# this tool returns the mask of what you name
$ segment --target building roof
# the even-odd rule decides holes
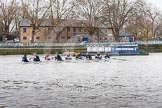
[[[100,22],[92,23],[89,21],[81,20],[73,19],[69,19],[67,20],[62,20],[62,23],[58,26],[64,26],[79,27],[83,27],[89,24],[93,24],[95,27],[104,28],[108,28],[101,23]],[[32,22],[28,19],[22,19],[19,24],[19,26],[26,26],[24,27],[28,26],[31,26]],[[40,25],[41,26],[55,26],[50,24],[52,23],[48,20],[43,21]]]
[[[94,25],[96,27],[103,28],[107,28],[107,27],[103,25],[103,24],[99,22],[94,22],[96,23],[84,20],[70,19],[64,21],[59,25],[62,26],[66,26],[79,27],[83,27],[90,24]]]
[[[120,37],[125,36],[131,36],[131,34],[124,30],[120,30],[119,32],[119,36],[122,36]]]
[[[23,19],[19,22],[19,26],[21,26],[30,27],[32,23],[30,19]],[[50,21],[46,20],[44,21],[39,25],[42,26],[51,26],[51,25]]]
[[[51,22],[47,20],[43,21],[40,25],[41,26],[51,26]]]
[[[31,26],[32,23],[31,20],[27,19],[23,19],[19,22],[19,26]]]

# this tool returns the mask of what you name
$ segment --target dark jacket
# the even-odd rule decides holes
[[[110,56],[111,55],[107,54],[105,55],[105,59],[110,58]]]
[[[88,54],[86,55],[86,59],[91,60],[92,60],[92,56]]]
[[[56,55],[55,60],[59,61],[63,61],[60,55],[58,53],[57,56]]]
[[[22,62],[29,62],[26,56],[26,53],[22,58]]]
[[[34,61],[40,61],[40,59],[38,55],[37,54],[33,60]]]

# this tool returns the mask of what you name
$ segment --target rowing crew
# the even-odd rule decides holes
[[[84,57],[88,60],[92,60],[92,56],[88,53],[85,54],[87,55],[83,55],[80,53],[76,55],[76,56],[77,61],[79,59],[84,59]]]
[[[45,60],[49,60],[54,59],[57,61],[63,61],[60,55],[56,52],[57,53],[53,56],[55,57],[50,58],[50,54],[48,53],[46,53],[46,55],[44,57]]]
[[[88,52],[86,55],[82,55],[79,53],[76,57],[76,59],[83,59],[84,56],[87,58],[85,59],[92,60],[92,54],[91,56]],[[102,58],[101,52],[100,54],[99,52],[95,55],[95,59],[101,60]],[[107,52],[106,55],[104,57],[105,59],[109,59],[110,57],[110,56]]]
[[[27,56],[25,53],[22,59],[23,62],[29,62],[30,59],[31,61],[31,59],[35,62],[40,62],[41,61],[39,57],[35,52],[33,55],[33,57],[31,57],[28,61],[27,57]],[[46,54],[44,57],[45,60],[49,60],[54,59],[56,61],[63,61],[62,57],[57,53],[51,58],[50,59],[50,55],[51,54],[47,53]],[[92,60],[92,55],[91,55],[88,53],[87,53],[84,55],[83,55],[80,53],[79,52],[76,56],[77,61],[78,59],[82,59],[86,58],[88,60]],[[101,60],[102,59],[102,55],[99,53],[98,52],[95,56],[95,59]],[[65,60],[72,60],[72,57],[70,53],[68,53],[67,55],[66,53]],[[104,57],[105,59],[109,59],[110,57],[111,56],[107,53]]]
[[[22,58],[22,62],[28,62],[32,60],[34,61],[32,62],[40,62],[41,61],[39,56],[35,53],[34,52],[31,58],[29,58],[29,61],[26,54],[24,54],[24,56]],[[53,59],[55,59],[57,61],[63,61],[61,57],[57,52],[54,57],[50,58],[50,54],[48,53],[46,53],[45,57],[44,55],[44,60],[48,60],[46,61]]]
[[[40,60],[39,56],[35,53],[34,52],[32,59],[31,57],[28,61],[27,56],[25,53],[23,57],[22,56],[22,61],[25,62],[29,62],[29,60],[33,59],[34,62],[40,62]]]

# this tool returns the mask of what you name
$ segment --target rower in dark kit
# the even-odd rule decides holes
[[[85,56],[87,60],[92,60],[92,57],[88,52]]]
[[[61,56],[57,53],[55,55],[55,60],[58,61],[63,61]]]
[[[77,61],[79,59],[83,59],[83,57],[81,53],[78,53],[76,56]]]
[[[39,56],[35,53],[32,55],[34,56],[33,59],[34,62],[40,62],[40,60]]]
[[[106,52],[105,59],[109,59],[110,57],[111,56],[107,53]]]
[[[29,62],[27,58],[27,55],[25,53],[24,56],[22,58],[22,62]]]

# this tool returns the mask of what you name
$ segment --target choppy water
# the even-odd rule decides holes
[[[21,56],[0,56],[0,108],[162,108],[162,54],[150,54],[149,56],[113,57],[118,59],[111,59],[110,61],[102,62],[94,62],[88,63],[84,62],[76,63],[57,63],[52,61],[50,62],[43,62],[39,64],[32,64],[34,63],[25,64],[21,63]]]

